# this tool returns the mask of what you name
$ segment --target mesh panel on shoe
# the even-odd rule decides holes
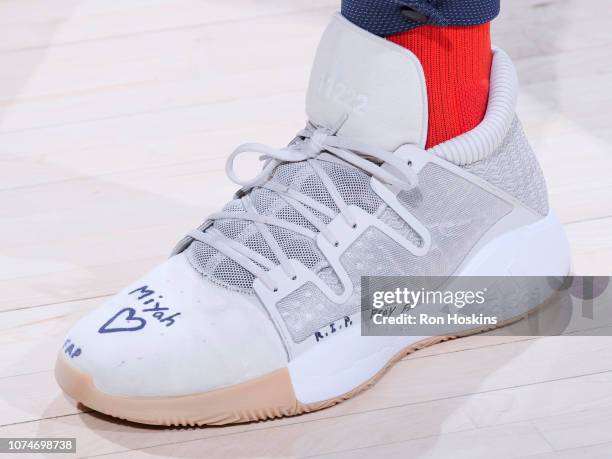
[[[544,216],[548,214],[549,208],[547,188],[542,170],[522,128],[520,121],[515,118],[509,132],[500,146],[490,155],[482,160],[464,167],[465,170],[480,177],[516,198],[524,204]]]
[[[231,289],[251,294],[254,276],[235,262],[206,244],[196,240],[186,251],[187,256],[194,268],[214,282]],[[359,169],[344,163],[332,162],[321,159],[317,163],[328,174],[347,204],[358,206],[368,212],[376,213],[384,203],[370,188],[370,177]],[[314,271],[337,292],[342,290],[339,280],[314,242],[309,238],[286,229],[268,225],[270,231],[278,244],[289,259],[295,259]],[[270,179],[306,195],[334,211],[340,212],[322,181],[307,162],[280,164]],[[296,224],[314,232],[318,231],[313,225],[276,193],[266,189],[256,188],[249,195],[253,205],[261,215],[273,216],[282,220]],[[255,224],[242,220],[228,218],[215,221],[213,226],[229,238],[239,242],[277,264],[278,262],[272,251],[258,230]],[[224,207],[224,212],[235,213],[237,217],[246,210],[240,200],[233,200]],[[329,223],[330,219],[313,209],[308,209],[325,223]]]
[[[319,163],[329,176],[345,202],[349,205],[354,205],[359,207],[372,214],[376,212],[383,203],[383,202],[374,192],[370,186],[370,177],[356,168],[348,168],[342,164],[334,162],[323,161]]]
[[[302,341],[327,324],[358,311],[360,306],[360,276],[390,276],[397,275],[416,276],[451,275],[486,231],[512,210],[510,205],[479,187],[435,165],[429,164],[419,174],[420,185],[418,189],[401,193],[399,197],[408,210],[427,226],[432,235],[432,246],[428,254],[422,257],[416,257],[378,229],[370,228],[343,253],[341,262],[356,287],[350,299],[343,306],[332,303],[314,284],[306,284],[276,304],[295,342]]]
[[[418,247],[421,247],[423,243],[422,237],[409,225],[401,218],[399,214],[389,207],[387,207],[379,217],[380,220],[399,234],[414,244]]]
[[[419,188],[403,192],[398,197],[406,209],[428,228],[432,238],[432,247],[427,255],[418,259],[416,264],[408,268],[406,275],[451,275],[476,243],[489,228],[512,210],[512,206],[474,184],[434,164],[428,164],[419,174]]]

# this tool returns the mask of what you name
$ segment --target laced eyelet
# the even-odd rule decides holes
[[[297,275],[295,275],[290,279],[293,281],[297,280]]]
[[[410,159],[407,163],[408,168],[409,167],[412,167],[413,163]]]
[[[334,244],[334,247],[339,247],[340,244],[337,240]]]
[[[358,228],[358,224],[356,223],[355,222],[352,226],[352,229],[356,229]]]
[[[274,288],[273,291],[275,293],[276,293],[280,290],[278,288]]]

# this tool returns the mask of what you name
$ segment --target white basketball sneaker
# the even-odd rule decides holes
[[[443,337],[362,337],[360,325],[360,276],[541,275],[563,276],[569,272],[569,249],[562,227],[549,210],[545,183],[539,166],[516,117],[517,80],[512,62],[503,51],[495,49],[489,107],[483,123],[472,131],[425,152],[428,108],[423,69],[412,52],[360,29],[337,14],[324,34],[315,62],[307,98],[308,125],[286,148],[276,149],[256,144],[241,145],[228,161],[228,174],[243,187],[233,200],[180,243],[171,258],[78,322],[70,331],[57,361],[56,378],[66,393],[91,408],[121,418],[149,424],[178,425],[224,424],[298,414],[327,407],[350,397],[373,382],[384,370],[407,352],[441,341]],[[245,152],[261,153],[266,158],[262,173],[248,182],[240,182],[233,173],[233,159]]]

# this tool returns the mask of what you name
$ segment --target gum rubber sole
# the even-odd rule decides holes
[[[62,352],[58,356],[55,368],[56,380],[63,391],[73,399],[92,409],[117,418],[144,424],[168,426],[189,426],[222,425],[264,420],[302,414],[330,407],[351,398],[375,384],[391,367],[405,356],[416,351],[460,336],[429,337],[406,348],[397,354],[373,377],[349,392],[335,398],[311,404],[300,403],[295,396],[288,369],[282,368],[263,376],[232,386],[192,395],[164,397],[131,397],[111,395],[97,389],[90,375],[71,365]]]
[[[417,351],[446,341],[478,334],[502,328],[513,324],[555,303],[556,293],[549,298],[523,315],[507,320],[499,324],[466,331],[454,335],[430,337],[409,345],[397,354],[379,371],[371,378],[347,393],[324,401],[308,404],[302,403],[296,398],[288,368],[282,368],[260,377],[232,386],[192,395],[163,397],[131,397],[110,395],[99,390],[95,385],[92,377],[71,364],[61,351],[58,356],[55,369],[55,377],[62,390],[73,399],[92,409],[111,416],[133,422],[152,425],[171,426],[189,426],[222,425],[258,421],[302,414],[327,408],[349,399],[372,386],[396,363],[406,356]]]
[[[130,397],[110,395],[97,389],[91,376],[70,364],[64,354],[60,352],[56,363],[55,374],[57,382],[66,394],[90,408],[113,417],[144,424],[168,426],[188,426],[221,425],[257,421],[302,414],[330,407],[354,396],[374,385],[391,367],[405,356],[424,348],[443,342],[454,339],[482,333],[510,325],[521,320],[525,314],[497,325],[464,332],[456,335],[431,337],[412,344],[398,353],[377,373],[373,377],[349,392],[328,400],[309,404],[302,403],[296,398],[288,369],[282,368],[260,377],[232,386],[192,395],[164,397]],[[529,315],[550,303],[550,299],[541,305],[530,310]]]
[[[55,370],[56,380],[64,392],[87,407],[111,416],[139,423],[155,425],[175,426],[220,425],[289,416],[307,411],[295,398],[288,370],[283,368],[258,378],[233,386],[193,395],[162,397],[131,397],[110,395],[97,389],[91,376],[70,364],[61,352],[57,360]]]

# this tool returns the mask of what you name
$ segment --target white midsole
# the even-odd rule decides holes
[[[412,345],[429,337],[423,336],[361,336],[361,327],[351,327],[331,339],[320,342],[291,361],[288,366],[296,397],[301,403],[313,403],[336,398],[352,390],[371,379],[387,365],[398,353]],[[457,275],[468,276],[566,276],[570,268],[570,256],[569,245],[562,226],[552,211],[548,216],[533,224],[516,229],[495,239],[483,247],[468,260]]]

